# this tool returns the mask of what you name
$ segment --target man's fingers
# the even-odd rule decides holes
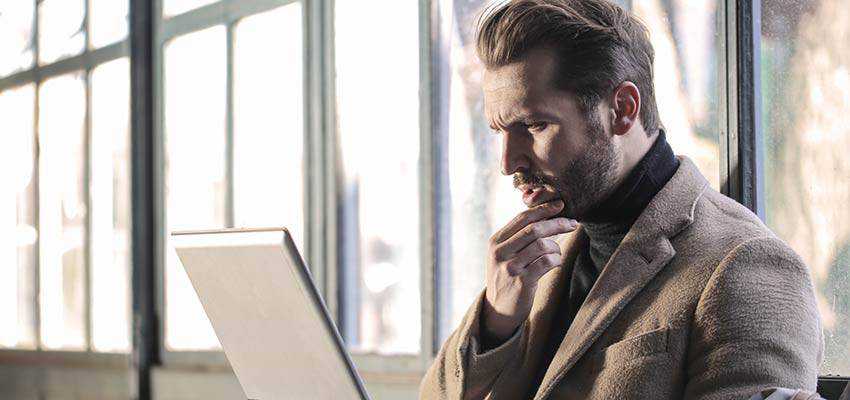
[[[553,218],[553,219],[535,222],[523,228],[514,234],[512,237],[498,245],[494,254],[497,260],[506,260],[536,240],[541,238],[545,238],[559,234],[571,232],[577,228],[577,222],[564,218]]]
[[[491,237],[491,244],[497,244],[502,242],[513,236],[517,231],[530,224],[554,216],[563,209],[564,203],[559,199],[554,201],[548,202],[531,208],[520,213],[515,217],[504,227]]]
[[[547,254],[540,257],[526,267],[525,272],[530,280],[536,281],[552,269],[561,265],[562,261],[562,256],[559,254]]]
[[[523,272],[527,267],[530,264],[542,256],[548,254],[561,255],[560,246],[553,240],[544,238],[536,240],[524,248],[513,258],[506,262],[506,269],[511,276],[516,276]]]

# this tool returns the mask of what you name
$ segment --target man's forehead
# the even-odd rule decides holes
[[[553,82],[552,78],[555,68],[554,58],[549,51],[538,50],[531,53],[522,60],[498,67],[485,69],[483,77],[482,88],[486,94],[498,94],[505,91],[511,91],[525,93],[532,92],[544,92],[551,88]]]
[[[490,122],[496,119],[504,119],[529,113],[533,109],[545,107],[548,98],[556,92],[551,79],[553,65],[552,60],[537,54],[528,57],[523,61],[513,63],[499,67],[486,69],[483,76],[482,87],[484,97],[485,115]]]

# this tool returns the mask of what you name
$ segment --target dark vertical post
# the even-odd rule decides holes
[[[132,287],[133,333],[134,400],[151,400],[151,367],[159,362],[159,344],[155,298],[155,263],[157,251],[156,232],[159,227],[155,211],[155,174],[154,95],[154,49],[154,8],[151,0],[130,0],[131,122],[132,227]]]
[[[739,186],[737,200],[764,219],[762,166],[761,125],[760,47],[761,21],[761,0],[737,0],[736,11],[737,46],[738,126],[738,161],[737,170]]]

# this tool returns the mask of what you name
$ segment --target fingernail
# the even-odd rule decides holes
[[[561,200],[557,200],[553,202],[551,207],[554,209],[559,209],[563,208],[564,204],[565,203]]]

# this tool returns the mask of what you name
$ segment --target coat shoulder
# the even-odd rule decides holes
[[[715,266],[725,257],[741,246],[756,239],[771,239],[766,241],[784,252],[794,253],[786,243],[780,239],[751,211],[739,203],[711,188],[707,188],[703,194],[694,204],[692,223],[670,240],[678,252],[684,252],[698,259],[712,260],[711,264]]]

